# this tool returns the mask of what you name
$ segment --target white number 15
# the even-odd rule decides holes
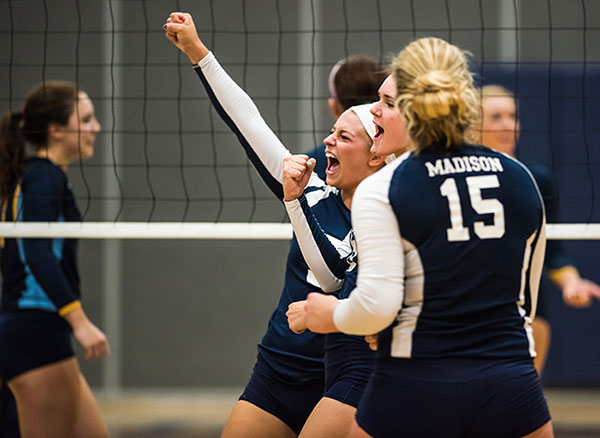
[[[482,189],[495,188],[500,187],[497,175],[479,176],[467,177],[466,179],[471,205],[478,214],[493,214],[493,224],[487,225],[481,221],[474,222],[473,226],[475,234],[481,239],[486,239],[501,238],[505,232],[505,228],[504,209],[502,203],[496,199],[482,199],[481,194]],[[470,238],[468,229],[463,226],[463,217],[459,195],[455,180],[454,178],[449,178],[444,181],[440,187],[440,191],[443,196],[447,198],[449,207],[451,227],[447,229],[447,235],[448,241],[468,241]]]

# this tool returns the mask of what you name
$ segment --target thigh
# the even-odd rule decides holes
[[[75,427],[75,436],[81,438],[105,438],[109,436],[108,430],[104,421],[98,404],[86,380],[83,375],[79,372],[80,391],[78,415]]]
[[[74,436],[79,404],[81,389],[79,377],[79,367],[75,358],[71,358],[23,373],[7,382],[16,399],[21,431],[24,438],[44,436],[50,438],[64,438]]]
[[[301,438],[346,438],[349,434],[356,412],[356,408],[352,406],[330,398],[323,397],[315,407],[305,424],[299,436]]]
[[[371,435],[370,435],[361,428],[356,421],[356,419],[355,418],[351,426],[348,436],[348,438],[372,438]]]
[[[298,435],[279,418],[251,403],[243,400],[239,400],[232,411],[221,434],[221,438],[293,438]]]
[[[256,407],[258,412],[266,412],[293,431],[294,436],[298,434],[314,407],[322,397],[323,391],[323,373],[316,373],[313,380],[298,382],[279,374],[270,366],[268,362],[259,355],[251,377],[239,400]],[[251,420],[253,416],[240,415],[236,413],[228,420],[228,425],[234,422],[242,427],[254,427],[254,424],[247,424],[246,418]],[[238,404],[235,409],[253,412],[252,408],[248,407],[244,404]]]

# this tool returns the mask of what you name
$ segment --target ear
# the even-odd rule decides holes
[[[332,113],[336,119],[344,112],[344,109],[340,103],[335,99],[329,96],[328,100],[328,104],[330,109]]]
[[[372,154],[371,153],[368,164],[370,167],[378,169],[384,165],[386,157],[384,156]]]
[[[48,126],[48,139],[61,140],[64,135],[64,131],[60,125],[54,123],[50,123]]]

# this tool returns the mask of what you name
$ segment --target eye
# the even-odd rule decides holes
[[[342,135],[339,136],[345,141],[350,141],[350,138],[347,136],[342,134]]]

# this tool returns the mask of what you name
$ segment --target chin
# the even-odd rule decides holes
[[[93,157],[94,153],[94,149],[92,148],[91,148],[81,152],[81,159],[88,159]]]

